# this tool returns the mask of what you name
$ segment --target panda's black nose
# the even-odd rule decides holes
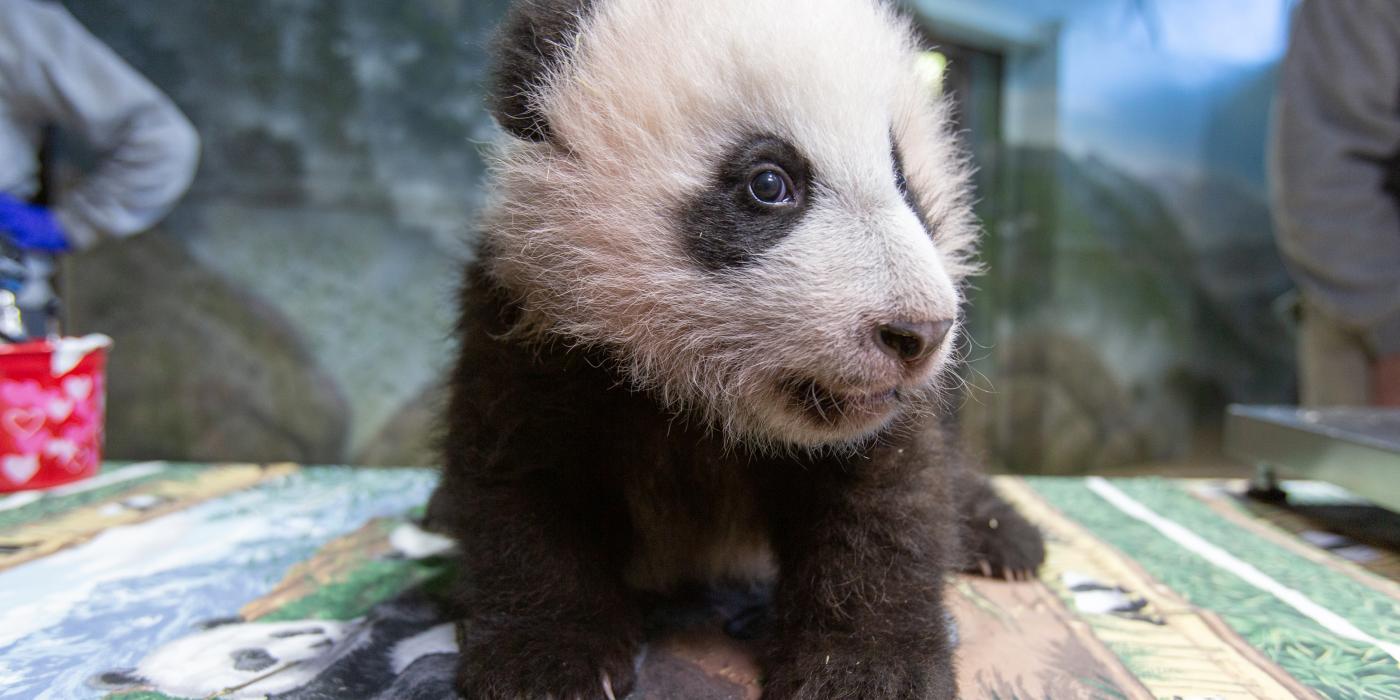
[[[892,321],[877,325],[875,332],[875,345],[890,356],[905,363],[915,363],[928,357],[939,347],[952,327],[954,321],[948,320],[915,322],[911,321]]]

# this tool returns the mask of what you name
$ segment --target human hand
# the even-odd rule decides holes
[[[0,234],[17,247],[27,251],[41,251],[51,253],[65,252],[71,249],[71,245],[55,217],[45,208],[28,204],[10,195],[0,192]]]
[[[1371,401],[1374,406],[1393,407],[1400,408],[1400,353],[1380,356],[1372,365],[1372,384]]]

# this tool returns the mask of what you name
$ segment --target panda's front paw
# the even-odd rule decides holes
[[[595,633],[559,630],[552,633],[541,628],[475,634],[464,632],[462,653],[457,673],[457,688],[462,697],[474,700],[528,700],[548,698],[555,700],[619,700],[626,697],[635,683],[634,659],[637,649],[636,643],[611,637],[605,629]]]
[[[858,698],[862,700],[957,700],[956,683],[951,661],[946,659],[941,663],[920,655],[910,656],[904,650],[891,650],[885,653],[870,653],[866,650],[853,653],[832,651],[801,655],[770,667],[765,674],[763,700],[826,700],[838,698]]]
[[[1042,534],[1037,528],[1009,506],[999,503],[995,508],[984,510],[967,523],[965,548],[967,559],[965,571],[1010,580],[1030,580],[1045,559],[1045,548]]]

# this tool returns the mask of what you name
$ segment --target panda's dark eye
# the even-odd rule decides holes
[[[750,180],[748,186],[749,194],[758,202],[767,205],[778,205],[788,202],[793,199],[786,174],[775,168],[766,168],[755,173]]]

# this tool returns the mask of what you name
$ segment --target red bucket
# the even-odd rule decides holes
[[[112,341],[105,336],[93,335],[80,338],[67,338],[0,345],[0,492],[47,488],[96,475],[101,459],[105,402],[105,374],[106,352]]]

